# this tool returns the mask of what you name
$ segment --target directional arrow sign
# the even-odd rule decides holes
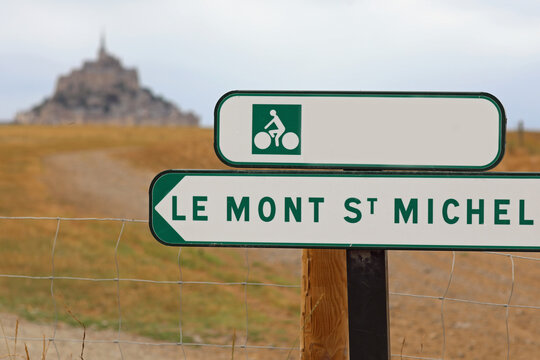
[[[504,150],[505,114],[501,103],[492,95],[485,93],[312,92],[278,92],[234,91],[223,96],[218,102],[215,109],[215,149],[219,158],[227,164],[240,167],[285,167],[393,169],[484,170],[494,166],[501,160]]]
[[[168,245],[290,247],[335,247],[438,249],[540,249],[540,174],[508,174],[498,173],[447,175],[428,173],[362,173],[341,172],[305,173],[191,171],[166,171],[155,178],[150,188],[150,228],[157,240]]]

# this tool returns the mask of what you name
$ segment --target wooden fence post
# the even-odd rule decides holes
[[[302,289],[301,322],[302,330],[300,351],[302,360],[349,360],[348,341],[347,278],[346,250],[322,249],[304,249],[302,256]]]
[[[524,124],[523,120],[519,120],[518,125],[518,143],[521,147],[522,146],[524,145]]]

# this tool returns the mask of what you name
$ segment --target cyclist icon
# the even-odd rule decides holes
[[[281,120],[277,114],[276,110],[273,109],[269,112],[273,119],[265,125],[264,130],[256,134],[254,141],[256,147],[262,150],[266,149],[270,146],[273,137],[275,145],[278,149],[281,145],[287,149],[292,150],[296,148],[299,144],[299,136],[292,132],[286,132],[286,128]],[[267,130],[272,124],[276,127],[272,129]],[[282,137],[281,142],[280,146],[280,138]]]
[[[277,114],[276,110],[272,110],[271,109],[270,114],[273,118],[264,128],[265,130],[273,124],[276,126],[276,129],[270,130],[268,132],[272,138],[274,138],[276,147],[279,147],[279,138],[282,136],[286,129],[280,118],[277,115]]]

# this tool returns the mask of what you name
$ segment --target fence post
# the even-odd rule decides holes
[[[520,119],[518,123],[518,142],[520,146],[523,146],[524,144],[524,121]]]
[[[302,255],[302,289],[301,322],[302,328],[300,352],[302,360],[320,360],[324,359],[349,360],[348,345],[348,329],[347,292],[347,267],[345,250],[319,249],[304,249]]]

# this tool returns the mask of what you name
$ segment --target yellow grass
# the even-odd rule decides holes
[[[138,167],[156,172],[169,168],[223,168],[213,153],[211,129],[183,128],[84,126],[1,126],[0,134],[0,215],[17,216],[85,216],[85,203],[69,204],[58,201],[44,182],[44,159],[55,154],[96,149],[119,149],[116,156]],[[235,331],[240,335],[245,329],[245,311],[244,286],[183,285],[182,312],[185,341],[227,342]],[[106,278],[116,278],[114,250],[121,224],[101,222],[62,222],[55,252],[55,275]],[[121,282],[120,287],[124,331],[171,341],[178,341],[179,285]],[[0,273],[48,276],[51,272],[51,247],[57,221],[26,221],[0,220]],[[250,342],[288,346],[297,334],[299,307],[299,290],[250,286],[248,290],[250,325]],[[146,224],[127,223],[118,251],[120,277],[178,281],[180,275],[177,261],[178,249],[165,247],[153,239]],[[67,305],[86,325],[97,328],[117,328],[116,282],[96,282],[65,280],[55,280],[54,288],[61,320],[76,325],[72,317],[63,310]],[[185,248],[181,254],[183,280],[242,282],[246,279],[245,251],[241,249],[213,249]],[[16,313],[29,319],[51,321],[54,317],[49,280],[2,279],[0,283],[0,310]],[[260,261],[251,261],[249,282],[272,282],[297,283],[298,279],[287,268],[272,266]]]
[[[149,128],[94,126],[1,126],[0,134],[0,215],[21,216],[87,216],[89,211],[86,202],[61,202],[44,180],[47,157],[51,155],[85,150],[116,149],[112,156],[137,168],[155,173],[172,168],[224,169],[213,150],[213,131],[209,129],[183,128]],[[245,330],[244,286],[183,285],[182,292],[184,342],[201,341],[219,343],[242,343]],[[121,223],[62,222],[55,254],[55,275],[112,278],[116,277],[114,250]],[[124,331],[170,341],[178,341],[179,287],[175,285],[121,282],[120,287]],[[248,291],[250,343],[292,347],[300,330],[299,311],[300,291],[262,287],[250,287]],[[51,246],[57,222],[0,220],[0,273],[48,276],[51,272]],[[452,358],[465,354],[505,354],[504,309],[486,307],[470,309],[459,303],[446,303],[448,330],[447,357]],[[438,357],[441,343],[439,300],[398,299],[391,300],[393,352]],[[127,223],[118,251],[120,278],[141,278],[177,281],[180,275],[177,261],[178,249],[164,247],[151,238],[146,224]],[[63,309],[67,307],[89,328],[117,328],[116,282],[94,282],[55,280],[55,292],[61,321],[78,325]],[[476,296],[483,301],[506,302],[509,274],[508,259],[464,252],[458,254],[456,275],[449,296],[457,297]],[[390,256],[391,289],[396,292],[442,294],[447,281],[451,253],[393,252]],[[183,280],[242,282],[246,276],[244,249],[184,248],[181,253]],[[0,280],[0,311],[11,312],[35,321],[52,321],[54,316],[49,280],[4,279]],[[540,133],[527,133],[521,145],[516,133],[508,133],[505,159],[493,171],[540,171]],[[533,310],[511,309],[513,352],[512,358],[525,358],[534,351],[538,334],[538,317]],[[516,264],[516,303],[537,304],[534,298],[540,295],[535,284],[539,272],[535,263],[521,261]],[[263,259],[252,259],[249,280],[253,282],[299,283],[298,277],[290,267],[272,265]],[[472,318],[486,326],[465,328],[451,326],[472,322]],[[485,339],[491,345],[480,348],[472,343]]]
[[[517,133],[511,131],[507,136],[506,152],[502,162],[494,169],[496,171],[525,172],[536,172],[540,171],[540,133],[536,132],[530,132],[524,133],[523,139],[521,142]]]

